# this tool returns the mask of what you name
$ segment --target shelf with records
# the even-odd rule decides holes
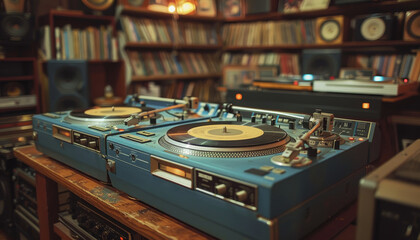
[[[219,50],[224,46],[220,45],[208,45],[204,46],[199,44],[187,44],[189,45],[181,44],[177,44],[175,45],[171,43],[147,43],[131,42],[124,45],[125,49],[148,50],[170,50],[191,51],[215,51]]]
[[[285,53],[276,53],[272,52],[268,53],[231,53],[225,52],[222,57],[222,62],[224,66],[279,66],[280,70],[277,74],[288,75],[296,75],[301,73],[300,66],[300,58],[299,54]]]
[[[365,55],[359,54],[351,55],[347,57],[347,63],[348,67],[368,69],[372,69],[377,75],[381,76],[399,78],[403,79],[407,78],[411,81],[420,81],[420,49],[416,52],[418,53],[400,54]]]
[[[407,26],[411,24],[406,19],[405,23],[400,19],[414,14],[408,12],[395,15],[390,14],[386,14],[370,16],[359,16],[347,20],[343,15],[327,17],[322,17],[314,19],[296,20],[266,21],[224,24],[222,32],[222,38],[225,46],[223,51],[267,50],[280,49],[325,48],[370,48],[391,47],[396,49],[403,48],[411,48],[419,46],[420,42],[420,37]],[[373,30],[366,29],[373,26]],[[416,15],[420,15],[420,11],[418,11]],[[351,21],[351,29],[348,21]],[[412,37],[407,33],[411,33]]]
[[[273,6],[258,14],[249,14],[245,11],[238,16],[232,17],[224,17],[224,23],[243,22],[249,22],[273,20],[287,20],[311,18],[326,16],[341,15],[357,15],[378,13],[406,11],[419,9],[419,5],[418,0],[396,1],[392,1],[388,0],[384,1],[374,1],[356,2],[353,4],[345,4],[339,5],[335,1],[335,5],[331,5],[324,9],[312,10],[300,10],[298,6],[292,8],[284,6],[290,2],[300,5],[303,1],[299,0],[285,1],[278,1],[274,0]],[[350,3],[352,2],[348,1],[346,2]]]
[[[120,23],[128,43],[129,42],[156,43],[171,43],[175,45],[179,44],[190,45],[190,44],[208,46],[215,46],[220,45],[220,39],[216,29],[213,24],[190,22],[179,22],[168,20],[156,19],[140,18],[129,16],[121,16]]]
[[[104,16],[88,15],[84,14],[80,11],[58,10],[51,10],[48,14],[40,17],[40,52],[43,60],[55,59],[62,60],[74,60],[72,59],[114,61],[118,61],[118,48],[115,33],[115,22],[113,16]]]
[[[220,70],[217,55],[209,53],[181,52],[177,53],[161,51],[155,52],[151,52],[127,51],[127,55],[129,60],[132,71],[132,81],[138,81],[174,79],[179,79],[211,77],[215,77],[219,76]]]
[[[217,86],[219,81],[213,78],[201,78],[197,79],[191,78],[190,79],[172,80],[156,82],[135,82],[132,89],[133,93],[138,93],[141,95],[162,96],[163,97],[170,98],[181,99],[186,96],[200,96],[200,101],[209,102],[220,102],[221,97],[219,93],[214,86]]]

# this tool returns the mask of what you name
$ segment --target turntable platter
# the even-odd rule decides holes
[[[188,155],[215,157],[236,157],[258,156],[276,153],[283,151],[285,145],[290,139],[287,133],[281,129],[270,125],[253,123],[223,121],[219,122],[206,122],[181,125],[170,129],[165,136],[158,141],[162,146],[172,151],[183,154]]]
[[[122,124],[125,119],[129,117],[133,114],[137,114],[144,111],[149,111],[154,109],[152,108],[144,107],[138,108],[140,107],[131,107],[117,106],[115,107],[103,107],[86,109],[76,110],[71,111],[69,115],[65,119],[67,122],[88,125],[118,125]]]
[[[83,112],[87,115],[104,117],[102,116],[119,116],[117,117],[125,116],[129,116],[133,114],[138,113],[142,111],[143,110],[138,108],[132,107],[103,107],[101,108],[94,108],[86,110]]]

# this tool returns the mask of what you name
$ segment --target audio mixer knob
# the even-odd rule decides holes
[[[215,193],[219,195],[224,195],[227,191],[227,186],[224,184],[219,184],[215,186]]]
[[[246,200],[248,196],[248,195],[247,191],[243,190],[241,190],[235,193],[236,200],[242,202],[246,201]]]

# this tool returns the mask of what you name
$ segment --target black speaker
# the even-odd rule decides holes
[[[34,41],[35,37],[34,30],[34,18],[32,14],[28,13],[0,13],[0,43],[9,44],[30,44]]]
[[[302,53],[302,74],[309,74],[318,75],[324,78],[328,79],[331,77],[339,77],[339,72],[341,65],[341,50],[337,49],[304,49]]]
[[[85,108],[89,107],[89,92],[88,69],[87,62],[83,60],[67,60],[63,61],[55,60],[51,60],[47,62],[47,70],[49,82],[49,111],[51,112]]]

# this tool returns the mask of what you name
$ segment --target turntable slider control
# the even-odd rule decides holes
[[[224,184],[219,184],[215,186],[215,193],[219,195],[225,195],[225,194],[227,191],[227,186]]]
[[[89,145],[88,143],[89,147],[94,148],[96,147],[96,141],[89,141]]]
[[[87,139],[85,138],[80,138],[80,144],[85,145],[87,145]]]
[[[243,190],[241,190],[235,193],[236,200],[242,202],[246,201],[246,200],[248,196],[248,195],[247,191]]]

